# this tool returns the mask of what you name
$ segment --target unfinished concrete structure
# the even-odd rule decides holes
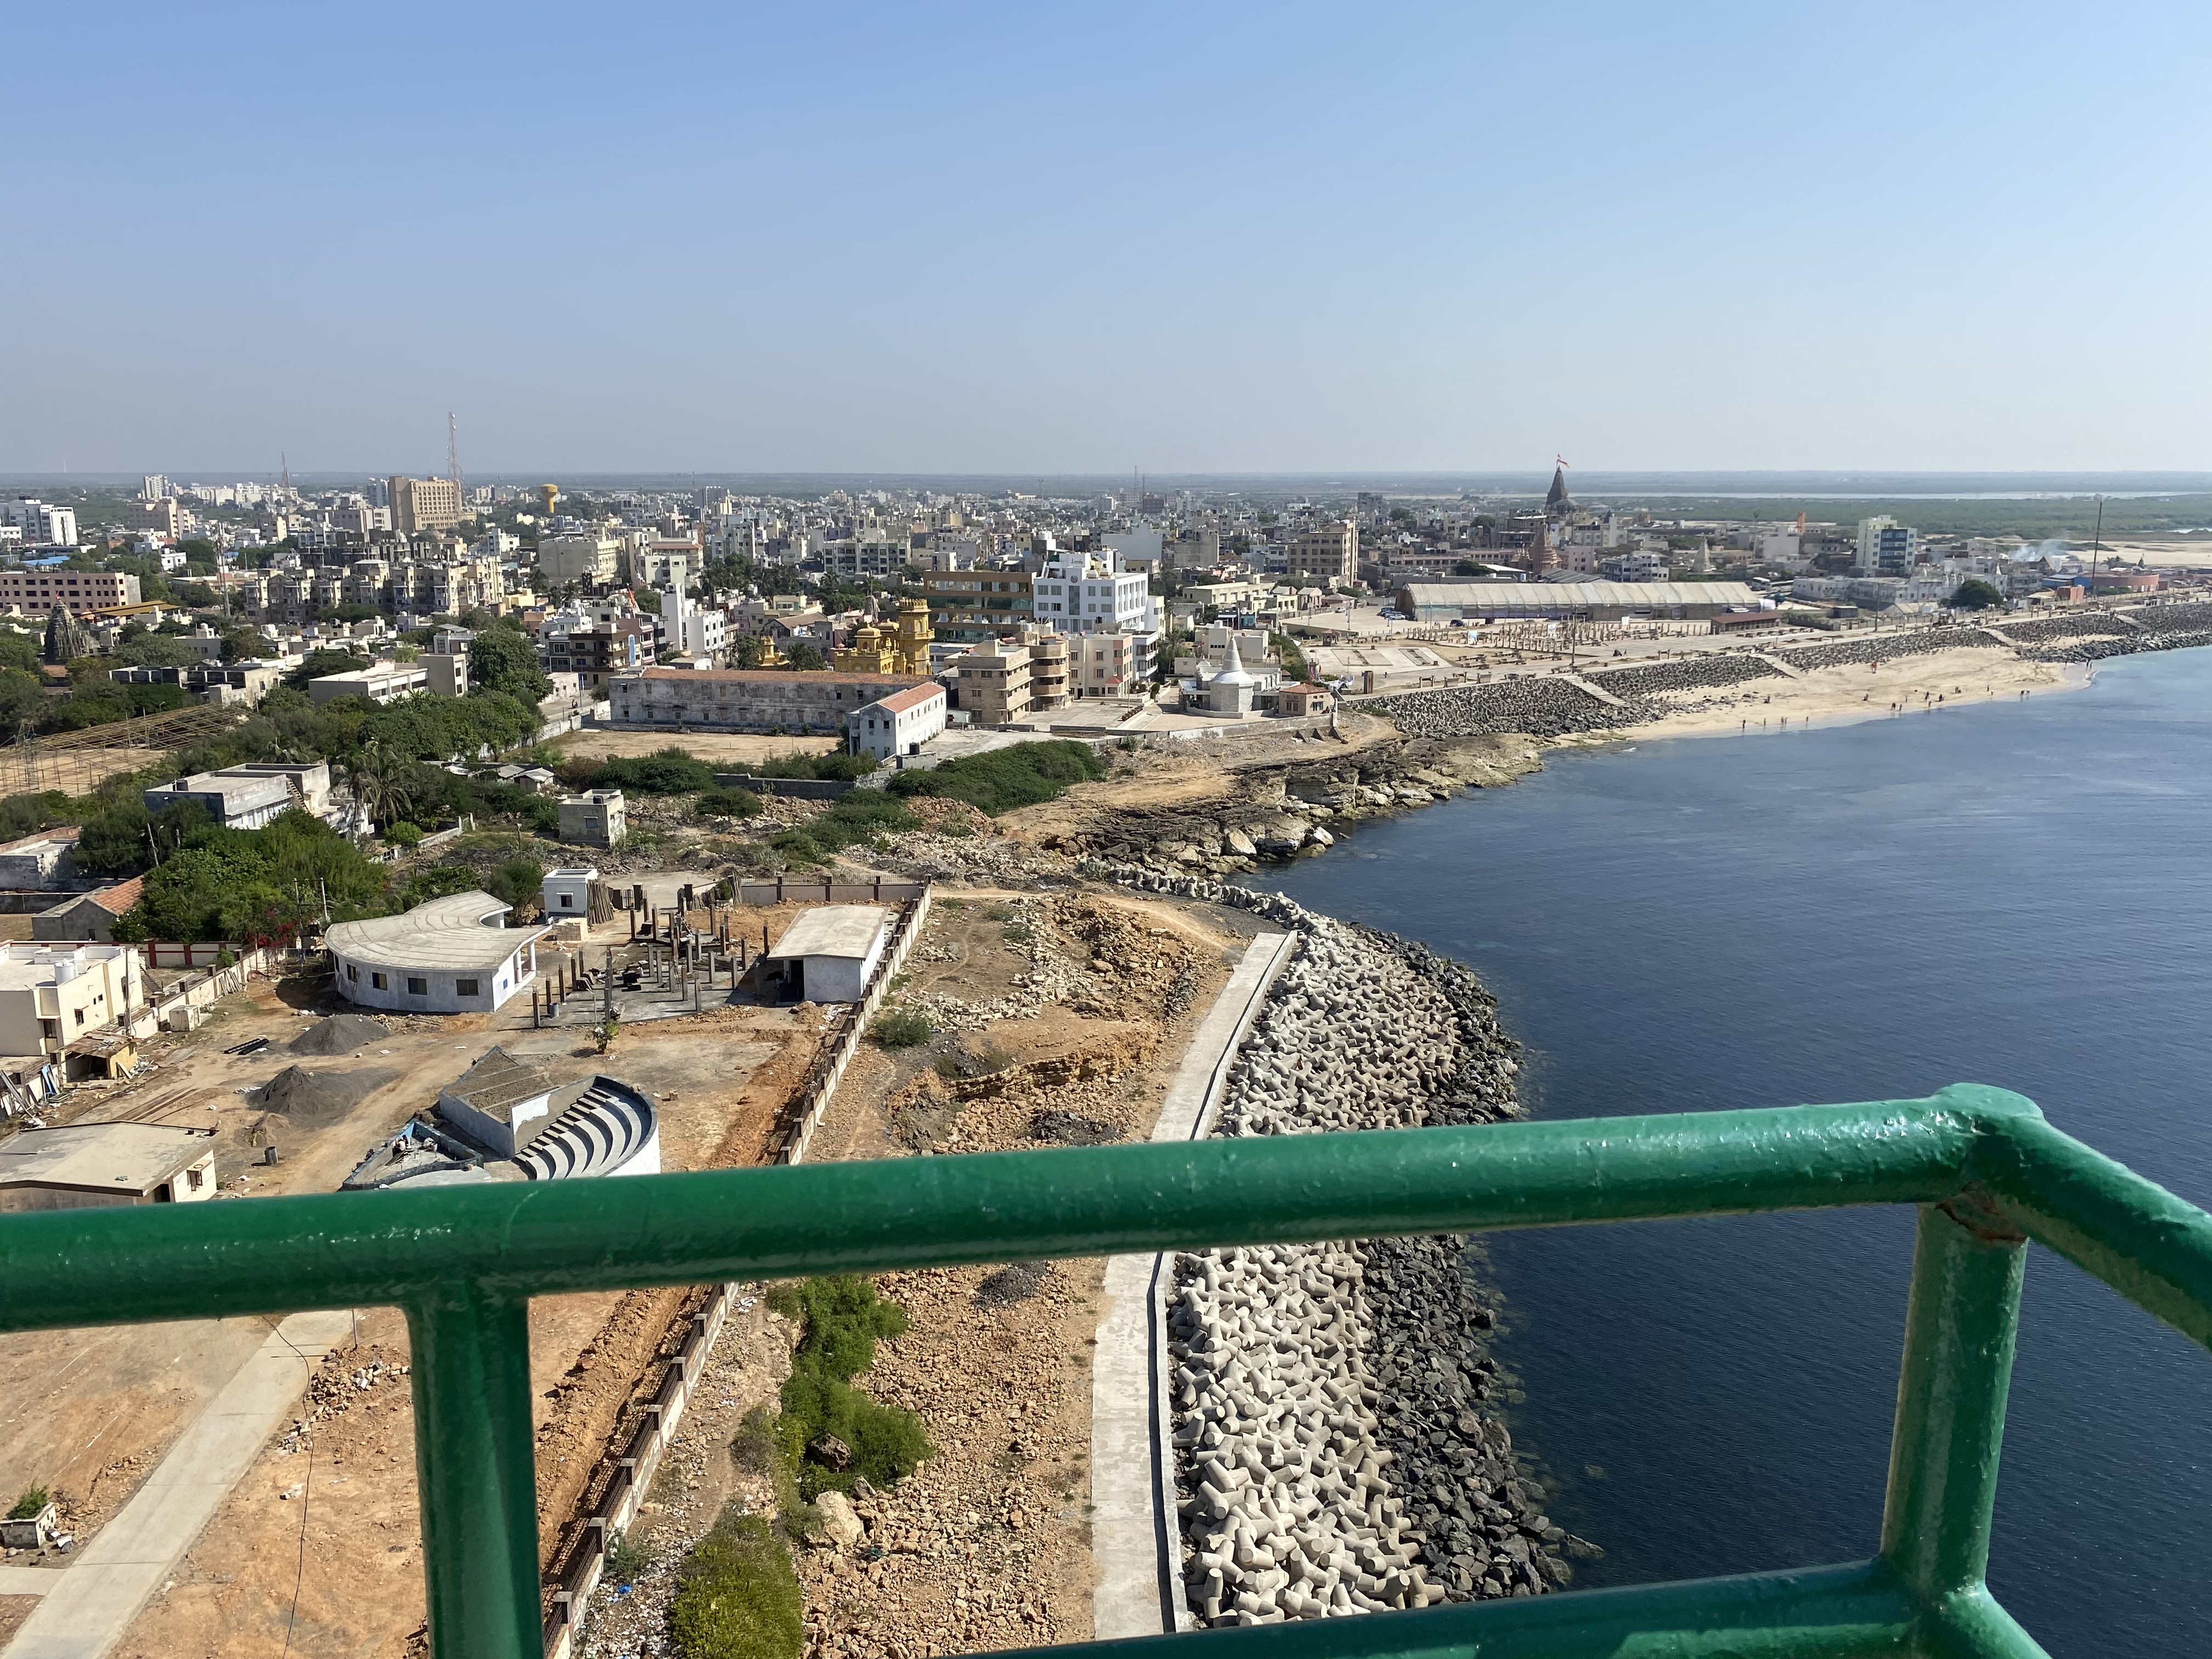
[[[865,994],[869,975],[884,951],[892,912],[882,906],[829,905],[806,910],[776,942],[766,957],[795,1000],[819,1002],[858,1002]]]

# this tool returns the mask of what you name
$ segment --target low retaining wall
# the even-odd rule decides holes
[[[759,794],[768,794],[795,799],[834,800],[845,795],[856,787],[855,780],[764,777],[742,774],[714,774],[715,786],[725,788],[741,787]]]
[[[867,883],[834,883],[828,880],[791,880],[780,878],[775,882],[738,883],[736,902],[751,906],[766,906],[786,902],[811,903],[899,903],[922,897],[928,891],[927,884],[878,880]]]
[[[681,1347],[635,1432],[602,1462],[614,1466],[601,1497],[584,1519],[584,1535],[553,1582],[543,1636],[544,1659],[568,1659],[573,1650],[574,1632],[580,1626],[592,1594],[600,1582],[610,1543],[632,1524],[696,1384],[707,1357],[732,1313],[750,1313],[758,1304],[740,1283],[717,1284],[705,1305],[693,1315]]]
[[[799,1164],[861,1038],[866,1024],[886,998],[890,981],[899,971],[925,925],[931,904],[931,890],[925,885],[916,897],[908,902],[893,925],[893,933],[860,1003],[849,1005],[848,1017],[822,1049],[778,1127],[779,1143],[771,1153],[774,1163]]]

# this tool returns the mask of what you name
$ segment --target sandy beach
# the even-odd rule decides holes
[[[1875,719],[1902,718],[1966,703],[2045,694],[2087,685],[2092,672],[2083,665],[2045,663],[1984,648],[1963,648],[1904,657],[1875,664],[1808,670],[1796,678],[1764,678],[1733,687],[1659,692],[1652,699],[1677,710],[1660,720],[1558,739],[1564,745],[1793,729]]]

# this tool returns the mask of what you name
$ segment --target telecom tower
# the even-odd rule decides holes
[[[448,468],[449,477],[455,485],[457,492],[457,505],[465,506],[466,495],[465,483],[458,455],[457,422],[454,415],[449,410],[448,420]]]

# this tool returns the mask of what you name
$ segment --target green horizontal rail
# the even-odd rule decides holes
[[[1921,1212],[1880,1555],[1859,1565],[1502,1601],[1160,1639],[1264,1647],[1267,1659],[1450,1654],[1480,1659],[1796,1659],[1914,1654],[1952,1659],[2032,1659],[2043,1652],[1986,1591],[1988,1541],[2027,1239],[2040,1240],[2199,1342],[2212,1346],[2212,1218],[2051,1127],[2031,1102],[2002,1090],[1962,1084],[1922,1100],[1349,1134],[1210,1141],[0,1217],[0,1329],[16,1330],[396,1304],[409,1315],[430,1617],[439,1659],[537,1659],[540,1640],[526,1307],[537,1294],[1220,1246],[1904,1203]]]

